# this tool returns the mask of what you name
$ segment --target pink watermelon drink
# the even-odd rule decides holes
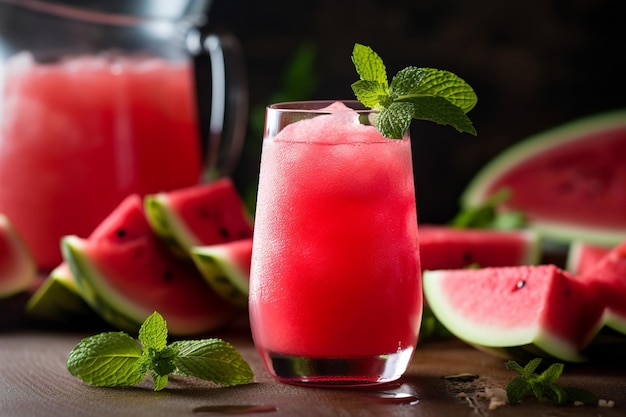
[[[187,64],[170,63],[159,59],[89,57],[69,59],[65,62],[53,64],[37,64],[23,57],[9,62],[5,69],[0,105],[0,211],[9,217],[32,250],[41,269],[51,269],[61,261],[59,242],[61,236],[71,234],[85,236],[129,194],[137,193],[141,195],[196,184],[200,175],[200,155],[191,70]]]
[[[397,379],[405,371],[417,341],[422,311],[422,302],[415,199],[410,140],[408,135],[399,140],[385,138],[372,126],[360,124],[372,111],[364,110],[356,112],[338,103],[324,109],[330,102],[304,102],[292,110],[294,103],[270,106],[267,111],[266,134],[263,145],[255,225],[249,303],[251,324],[255,343],[269,371],[282,382],[353,385],[377,383]]]

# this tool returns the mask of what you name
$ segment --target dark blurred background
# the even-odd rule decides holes
[[[251,111],[246,147],[234,179],[253,205],[257,177],[264,106],[274,101],[298,99],[354,99],[350,84],[358,79],[350,57],[355,42],[371,46],[383,59],[391,76],[407,65],[441,68],[454,72],[474,86],[479,99],[478,104],[469,114],[479,132],[477,137],[458,133],[452,128],[425,122],[414,122],[412,130],[419,217],[421,222],[446,223],[458,210],[458,198],[470,179],[488,161],[508,146],[531,135],[577,118],[626,106],[626,65],[624,61],[626,34],[626,3],[622,0],[532,0],[513,2],[494,0],[461,1],[457,0],[422,1],[416,0],[310,0],[305,2],[282,0],[214,0],[208,25],[235,33],[242,44],[247,65]]]

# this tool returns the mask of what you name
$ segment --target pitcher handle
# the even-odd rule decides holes
[[[198,61],[208,57],[211,71],[210,102],[210,118],[207,133],[202,135],[202,148],[204,159],[202,181],[208,181],[220,176],[232,174],[235,169],[241,155],[246,133],[248,112],[248,93],[244,59],[241,46],[237,38],[233,34],[223,33],[206,32],[200,29],[193,29],[187,36],[187,48],[196,58],[196,85],[200,84],[202,76]],[[201,97],[206,88],[197,88],[199,107],[207,97]]]

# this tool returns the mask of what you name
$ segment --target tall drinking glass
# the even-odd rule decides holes
[[[249,305],[250,318],[254,341],[268,371],[281,382],[309,385],[370,385],[396,380],[405,372],[416,345],[422,315],[422,300],[415,196],[410,139],[408,132],[402,140],[386,139],[371,125],[375,112],[364,108],[357,102],[314,101],[276,104],[267,107],[255,223]]]

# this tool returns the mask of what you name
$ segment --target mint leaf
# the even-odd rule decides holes
[[[545,370],[540,374],[538,378],[544,383],[549,384],[553,382],[560,377],[564,369],[564,363],[553,363]]]
[[[139,340],[145,348],[163,349],[167,344],[167,336],[168,334],[166,321],[158,312],[154,312],[147,318],[141,326],[139,332]]]
[[[542,361],[542,359],[540,358],[535,358],[531,360],[524,366],[523,370],[522,375],[526,377],[532,377],[534,373]]]
[[[387,132],[392,137],[401,139],[409,127],[412,119],[413,111],[413,105],[410,103],[392,103],[389,107],[383,110],[375,119],[374,125],[381,132]]]
[[[144,351],[144,355],[147,359],[146,365],[153,375],[165,376],[175,371],[176,367],[174,361],[178,353],[176,348],[168,346],[162,349],[148,348]]]
[[[401,101],[410,100],[419,97],[439,97],[443,98],[452,105],[458,108],[462,113],[466,113],[473,109],[477,102],[477,97],[473,89],[463,80],[453,73],[448,71],[431,68],[427,68],[407,67],[396,74],[392,80],[390,88],[390,94],[395,101],[399,100]]]
[[[439,124],[450,125],[459,131],[476,135],[476,131],[466,114],[476,105],[477,97],[473,89],[463,79],[448,71],[429,68],[408,67],[398,72],[389,84],[384,63],[380,57],[369,47],[356,43],[353,50],[352,59],[360,79],[351,85],[358,100],[367,107],[382,111],[377,117],[383,119],[374,123],[376,127],[385,137],[397,139],[402,138],[412,119],[432,121]],[[403,102],[402,106],[396,105]],[[406,129],[401,131],[402,126]]]
[[[521,401],[525,397],[531,392],[531,388],[528,382],[522,375],[514,377],[507,385],[506,388],[507,398],[510,404],[514,404]]]
[[[514,404],[519,402],[528,395],[532,393],[537,399],[542,400],[550,399],[560,405],[569,402],[579,401],[585,404],[597,404],[597,396],[586,390],[577,388],[563,387],[554,382],[562,375],[565,366],[561,363],[553,363],[540,374],[534,373],[542,361],[539,357],[528,362],[524,367],[513,361],[507,361],[505,364],[506,369],[518,371],[519,375],[513,377],[506,387],[507,397],[509,403]]]
[[[507,230],[523,228],[527,223],[527,219],[523,212],[515,210],[508,211],[496,212],[494,217],[491,222],[490,227],[494,229],[503,230]]]
[[[139,331],[139,340],[142,344],[144,348],[141,362],[138,366],[142,372],[150,372],[154,385],[154,390],[158,391],[164,388],[167,384],[169,374],[175,371],[176,367],[173,361],[177,354],[177,349],[167,346],[167,339],[168,333],[166,320],[159,313],[155,312],[146,318]]]
[[[547,386],[548,392],[545,394],[559,405],[564,404],[570,399],[566,390],[558,385],[554,384],[550,384]]]
[[[505,368],[509,370],[514,370],[518,372],[522,375],[525,375],[524,368],[515,361],[511,360],[510,360],[505,363]]]
[[[526,225],[526,217],[522,212],[510,210],[504,211],[499,211],[499,205],[511,197],[511,190],[508,188],[502,188],[492,195],[482,204],[477,206],[464,208],[449,222],[450,226],[461,228],[490,228],[503,230],[507,230],[521,228]]]
[[[160,375],[153,373],[152,375],[154,383],[154,391],[158,391],[163,390],[166,386],[169,380],[169,379],[168,375]]]
[[[378,108],[380,103],[387,99],[387,88],[377,82],[366,80],[360,80],[352,84],[352,88],[357,98],[364,106],[372,108]]]
[[[135,340],[123,332],[108,332],[86,338],[79,342],[69,354],[66,365],[70,373],[88,383],[97,386],[133,386],[142,381],[146,373],[136,368],[136,364],[142,354],[142,350]]]
[[[164,389],[168,383],[169,375],[173,373],[205,379],[227,386],[249,383],[254,376],[250,367],[232,345],[220,339],[211,339],[187,341],[177,341],[167,346],[167,323],[158,312],[154,312],[143,323],[139,332],[139,340],[143,348],[134,339],[124,332],[113,332],[103,333],[83,339],[69,353],[66,366],[71,374],[92,385],[109,387],[132,386],[142,381],[149,371],[153,380],[155,392]]]
[[[233,346],[221,339],[204,339],[202,340],[180,341],[175,342],[171,345],[178,350],[178,354],[174,361],[176,365],[178,374],[192,376],[211,381],[224,386],[230,386],[248,383],[253,378],[253,373],[250,367]]]
[[[410,102],[414,104],[413,109],[413,119],[425,120],[440,124],[446,124],[452,126],[460,132],[465,132],[476,135],[476,131],[471,122],[462,109],[456,106],[443,97],[420,96],[411,98]]]
[[[369,47],[359,44],[355,44],[353,51],[352,58],[355,68],[361,79],[377,83],[382,89],[386,90],[388,86],[388,81],[386,72],[386,68],[381,57]]]

